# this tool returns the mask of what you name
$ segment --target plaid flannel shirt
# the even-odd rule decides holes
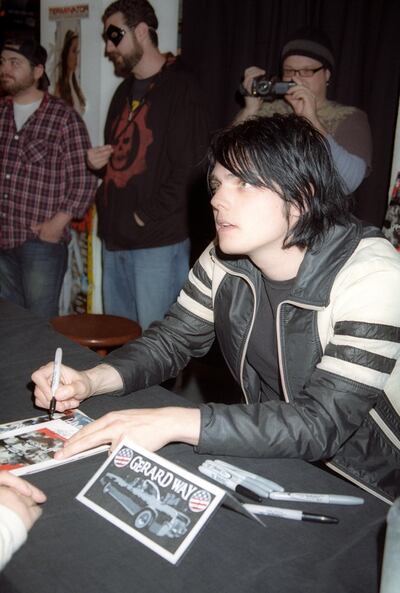
[[[86,167],[86,151],[91,146],[86,126],[76,111],[61,100],[46,93],[39,107],[18,132],[15,125],[12,98],[5,98],[0,103],[0,249],[11,249],[35,237],[35,233],[31,230],[31,225],[50,219],[59,211],[70,214],[74,218],[82,217],[93,200],[98,180]],[[67,227],[64,232],[63,240],[69,241],[69,231]]]

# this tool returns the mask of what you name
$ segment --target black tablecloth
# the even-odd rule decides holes
[[[339,525],[325,525],[265,517],[266,527],[224,507],[219,508],[177,565],[172,565],[74,499],[77,494],[107,457],[104,453],[86,459],[28,476],[29,480],[44,490],[48,497],[42,516],[31,531],[27,542],[14,556],[0,576],[0,593],[118,593],[139,592],[193,593],[197,592],[330,593],[376,593],[379,589],[380,569],[388,505],[324,470],[299,460],[226,459],[281,483],[286,490],[334,493],[364,496],[364,506],[349,507],[332,505],[270,502],[276,506],[287,506],[339,517]],[[56,334],[50,326],[22,309],[0,300],[0,423],[29,417],[41,412],[33,408],[30,375],[33,370],[52,359],[56,346],[63,346],[65,363],[80,369],[91,367],[98,359],[97,355]],[[84,403],[81,410],[95,418],[112,409],[177,404],[189,405],[181,398],[158,386],[123,398],[99,396]],[[161,455],[191,470],[196,470],[205,457],[196,454],[190,446],[175,444],[160,450]]]

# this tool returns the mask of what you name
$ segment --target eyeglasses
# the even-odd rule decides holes
[[[317,68],[311,69],[310,68],[296,69],[284,68],[283,71],[283,77],[288,78],[292,77],[297,74],[301,76],[301,77],[310,78],[316,73],[325,68],[322,66]]]
[[[112,42],[115,47],[117,47],[122,40],[126,33],[126,29],[125,31],[124,29],[111,24],[110,24],[106,30],[103,34],[103,39],[106,44],[108,40]]]

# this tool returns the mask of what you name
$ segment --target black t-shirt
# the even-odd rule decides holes
[[[294,278],[286,281],[274,281],[269,279],[263,275],[263,290],[261,290],[260,299],[258,304],[254,326],[250,339],[247,354],[247,361],[254,369],[260,377],[261,385],[261,399],[279,399],[283,397],[278,364],[277,342],[276,329],[276,314],[278,306],[281,302],[285,300],[290,293],[295,280]]]
[[[149,89],[151,84],[156,80],[157,74],[145,79],[134,79],[130,94],[130,99],[131,101],[135,100],[140,101],[146,94]]]

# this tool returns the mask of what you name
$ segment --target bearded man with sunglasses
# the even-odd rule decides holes
[[[125,78],[116,91],[111,103],[105,127],[105,145],[88,151],[88,165],[104,177],[96,198],[99,218],[99,235],[103,242],[103,288],[104,308],[106,313],[120,315],[136,320],[145,329],[151,322],[162,318],[179,293],[189,270],[188,206],[193,183],[198,172],[195,167],[201,160],[206,151],[208,142],[208,125],[199,90],[192,76],[172,54],[162,54],[158,48],[157,30],[158,22],[154,9],[147,0],[117,0],[108,7],[103,16],[105,49],[117,75]]]
[[[281,52],[281,74],[284,81],[296,82],[281,99],[263,101],[263,98],[252,95],[252,83],[255,77],[265,75],[265,70],[252,66],[246,69],[244,75],[243,86],[247,94],[244,107],[237,115],[234,122],[238,123],[254,115],[270,117],[275,113],[288,114],[292,112],[307,118],[317,130],[327,138],[334,162],[342,181],[344,191],[348,195],[354,192],[371,170],[372,147],[371,132],[366,114],[356,107],[343,105],[327,99],[327,91],[335,63],[330,41],[324,33],[315,29],[303,28],[292,35],[284,45]]]

